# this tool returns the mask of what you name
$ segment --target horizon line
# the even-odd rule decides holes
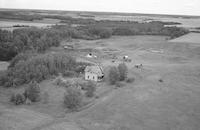
[[[70,12],[82,12],[97,13],[105,13],[110,14],[108,13],[112,14],[116,14],[114,15],[119,14],[131,14],[129,15],[134,14],[149,15],[154,15],[169,16],[181,16],[185,17],[183,16],[188,17],[188,16],[193,17],[200,17],[200,15],[188,15],[178,14],[174,14],[160,13],[162,14],[156,13],[147,13],[131,12],[125,12],[109,11],[98,11],[92,10],[94,11],[90,11],[84,10],[86,11],[80,10],[69,10],[59,9],[61,10],[57,9],[37,9],[39,8],[35,9],[37,8],[33,9],[35,8],[32,9],[28,8],[30,9],[26,8],[1,8],[0,6],[0,12],[2,9],[9,10],[29,10],[44,11],[61,11],[65,12],[63,11]]]

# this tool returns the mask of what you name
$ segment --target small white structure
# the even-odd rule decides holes
[[[122,58],[124,59],[128,59],[128,56],[127,55]]]
[[[62,47],[65,49],[74,49],[73,45],[66,45]]]
[[[101,67],[96,65],[97,66],[87,66],[85,69],[85,80],[88,80],[97,81],[95,82],[100,81],[103,79],[104,75],[103,71]]]
[[[90,52],[89,55],[88,53],[86,57],[91,58],[92,58],[92,54]]]
[[[126,62],[131,62],[131,60],[126,54],[124,57],[123,55],[123,60]]]
[[[92,54],[93,53],[90,53],[85,56],[88,58],[97,58],[97,56]]]

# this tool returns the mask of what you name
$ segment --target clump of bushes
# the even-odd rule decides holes
[[[116,88],[120,88],[125,86],[125,84],[121,82],[116,82],[115,84]]]
[[[32,102],[36,102],[40,101],[40,87],[38,83],[36,82],[31,82],[31,84],[30,82],[25,90],[24,94],[25,98],[30,100]]]
[[[108,78],[109,82],[109,84],[114,85],[118,80],[119,82],[119,76],[120,78],[119,73],[119,72],[117,68],[118,67],[112,66],[109,70],[108,75],[109,80]]]
[[[60,75],[55,79],[54,84],[60,86],[64,86],[65,82],[62,76]]]
[[[88,97],[93,97],[96,90],[96,83],[92,82],[93,81],[88,81],[85,86],[86,93],[84,94]]]
[[[27,52],[20,53],[11,60],[9,66],[7,67],[11,68],[15,67],[15,65],[21,61],[26,61],[31,58],[38,55],[36,52],[32,51],[25,51]]]
[[[86,26],[81,28],[84,30],[85,30],[86,34],[90,35],[88,36],[96,37],[96,39],[101,38],[108,38],[112,36],[112,30],[101,26],[102,27],[98,26]]]
[[[12,62],[14,64],[12,64],[4,75],[0,76],[0,83],[7,87],[18,86],[23,84],[27,84],[31,82],[31,81],[35,81],[40,82],[45,79],[53,75],[58,75],[58,73],[62,73],[66,71],[75,71],[76,65],[76,61],[73,57],[66,55],[62,53],[58,53],[56,54],[39,54],[26,60],[23,59],[25,58],[22,58],[23,60]]]
[[[15,93],[11,95],[10,101],[16,105],[19,105],[30,102],[36,102],[40,101],[40,87],[38,83],[36,82],[32,82],[27,85],[25,90],[24,93],[19,93],[15,94]]]
[[[109,84],[114,85],[116,85],[116,87],[122,87],[125,85],[120,81],[124,81],[128,83],[131,83],[135,81],[135,78],[131,77],[127,77],[128,73],[128,68],[125,63],[120,63],[118,66],[118,67],[113,66],[111,67],[110,68],[107,75],[109,76],[107,76],[109,83]]]
[[[6,86],[7,88],[7,84],[6,83],[9,79],[8,80],[8,75],[7,71],[0,71],[0,86]]]
[[[69,70],[65,70],[63,73],[63,76],[66,77],[78,77],[78,73],[77,73],[74,71]]]
[[[19,105],[24,104],[25,100],[25,96],[22,94],[18,93],[16,94],[12,94],[10,100],[10,102],[14,103],[15,105]]]
[[[162,79],[157,80],[162,83],[163,81],[164,83],[163,79]]]
[[[108,74],[108,80],[111,85],[113,85],[117,83],[119,81],[123,81],[127,78],[128,70],[127,65],[126,67],[125,63],[122,63],[118,65],[118,67],[113,66],[109,69]]]
[[[83,102],[82,99],[82,94],[80,90],[73,87],[69,87],[68,89],[67,87],[67,90],[64,96],[64,106],[70,110],[73,111],[79,110],[77,109],[80,108]]]
[[[135,78],[131,77],[133,78],[127,78],[126,81],[127,83],[131,83],[135,81]]]
[[[120,82],[121,81],[123,81],[127,78],[128,70],[128,69],[125,63],[122,63],[118,65],[119,77]]]

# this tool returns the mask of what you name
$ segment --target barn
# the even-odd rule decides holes
[[[95,65],[97,66],[87,66],[85,69],[85,80],[88,80],[97,81],[95,82],[100,81],[103,79],[104,75],[102,67]]]

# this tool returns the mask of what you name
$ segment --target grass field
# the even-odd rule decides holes
[[[59,129],[64,130],[138,130],[198,130],[200,127],[200,79],[199,81],[200,73],[200,64],[199,53],[200,44],[195,44],[195,46],[191,43],[168,42],[166,36],[128,36],[122,37],[116,36],[108,39],[87,41],[88,40],[72,40],[71,44],[77,45],[73,54],[80,60],[95,62],[100,62],[103,66],[116,65],[122,62],[122,57],[127,54],[133,61],[127,64],[129,71],[129,77],[134,77],[135,81],[132,83],[126,83],[124,87],[116,89],[112,86],[108,85],[104,83],[100,83],[97,92],[99,96],[90,107],[81,111],[73,113],[66,113],[62,105],[63,88],[53,85],[53,80],[47,80],[41,83],[42,93],[46,91],[49,92],[49,103],[45,104],[41,103],[37,103],[27,106],[24,105],[17,107],[7,102],[9,97],[10,91],[14,91],[12,88],[8,89],[0,88],[0,128],[4,130],[55,130]],[[62,51],[68,53],[70,53],[61,47],[50,49],[51,52]],[[90,59],[85,57],[90,51],[98,57],[95,59]],[[117,57],[116,62],[112,63],[112,58],[113,54]],[[143,67],[138,69],[134,67],[137,64],[143,64]],[[162,79],[163,82],[158,81]]]
[[[195,43],[199,44],[200,42],[200,33],[189,33],[189,34],[179,37],[170,41],[171,42],[186,43]]]

